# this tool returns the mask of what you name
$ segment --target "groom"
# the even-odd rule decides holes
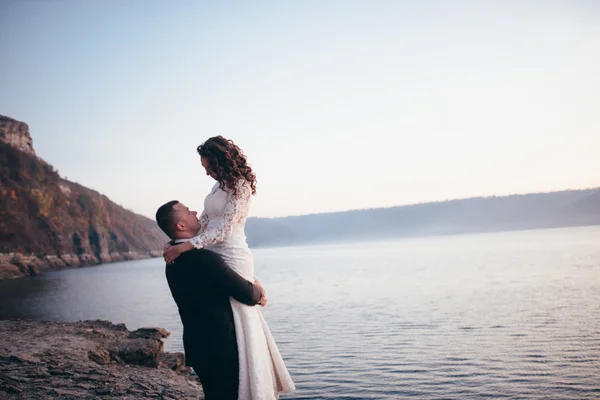
[[[206,400],[220,399],[227,400],[238,399],[239,366],[237,342],[232,310],[230,303],[230,296],[242,303],[252,306],[258,304],[264,306],[267,300],[264,290],[257,280],[254,285],[229,268],[220,256],[212,251],[202,249],[185,252],[171,264],[166,266],[166,275],[172,295],[177,305],[184,329],[183,342],[187,365],[192,367],[201,381]],[[161,206],[156,213],[156,221],[160,228],[176,243],[184,242],[196,236],[200,229],[197,214],[178,201],[171,201]]]

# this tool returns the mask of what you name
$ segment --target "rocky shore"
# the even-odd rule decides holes
[[[25,276],[34,276],[47,271],[81,267],[121,261],[145,259],[162,256],[162,251],[139,252],[133,251],[127,252],[104,254],[99,257],[86,253],[78,255],[74,254],[65,254],[60,256],[54,255],[39,256],[14,253],[0,253],[0,280],[19,278]]]
[[[162,339],[170,334],[162,328],[146,328],[130,331],[122,324],[115,324],[105,321],[87,321],[72,323],[14,320],[1,320],[0,325],[0,400],[21,399],[202,399],[201,385],[184,364],[183,353],[164,353]]]

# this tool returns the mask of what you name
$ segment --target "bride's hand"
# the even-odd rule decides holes
[[[180,256],[181,252],[179,248],[181,246],[177,245],[172,245],[168,244],[164,247],[164,251],[163,255],[164,259],[167,264],[172,264],[176,258]]]

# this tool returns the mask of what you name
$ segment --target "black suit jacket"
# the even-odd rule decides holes
[[[255,306],[260,300],[260,289],[229,268],[219,255],[209,250],[197,249],[182,253],[173,264],[166,266],[166,275],[171,292],[177,305],[183,325],[183,340],[186,359],[186,364],[201,370],[225,362],[237,371],[238,367],[238,354],[233,315],[230,303],[230,296],[242,303]]]

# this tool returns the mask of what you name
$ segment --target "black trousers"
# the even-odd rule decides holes
[[[212,365],[200,365],[196,366],[192,365],[192,367],[198,376],[203,388],[204,396],[205,400],[238,400],[239,372],[239,368],[237,363],[233,363],[229,360],[222,359],[214,362]]]

